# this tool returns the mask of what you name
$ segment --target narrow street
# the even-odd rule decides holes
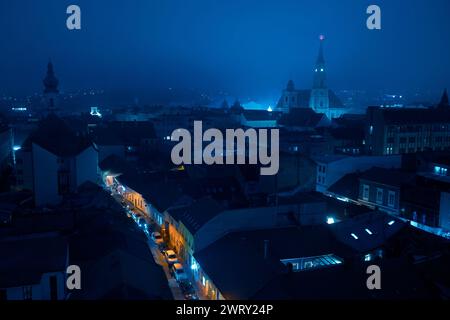
[[[123,207],[126,213],[132,215],[131,217],[137,224],[140,218],[144,218],[147,223],[147,230],[144,229],[144,232],[147,238],[147,243],[150,251],[156,264],[160,265],[164,271],[167,278],[169,287],[175,300],[186,300],[185,296],[178,282],[172,275],[170,271],[169,266],[163,254],[158,246],[151,238],[151,234],[155,231],[152,226],[154,222],[142,212],[138,209],[134,208],[131,210],[127,206],[132,204],[125,199],[117,193],[112,193],[112,197]],[[194,287],[198,297],[199,295],[197,291],[199,291]]]

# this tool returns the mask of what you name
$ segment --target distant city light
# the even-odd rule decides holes
[[[11,107],[12,111],[27,111],[27,108],[25,107],[12,107],[12,109]]]
[[[98,108],[99,107],[91,107],[90,115],[100,117],[101,119],[102,115],[99,111]]]
[[[371,232],[372,231],[366,228],[365,231],[370,235],[374,234]]]
[[[322,72],[325,70],[322,68],[319,70]]]
[[[335,223],[335,219],[332,217],[328,217],[327,220],[327,224],[329,224],[330,225]]]
[[[356,234],[352,233],[351,232],[351,236],[356,240],[358,240],[359,239]]]

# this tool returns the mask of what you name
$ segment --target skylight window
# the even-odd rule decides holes
[[[308,270],[317,269],[336,266],[344,263],[343,259],[333,254],[326,255],[310,257],[304,257],[292,259],[286,259],[280,260],[283,264],[287,266],[287,265],[291,264],[292,270],[295,272],[307,271]]]

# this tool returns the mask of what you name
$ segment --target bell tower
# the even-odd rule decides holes
[[[310,102],[310,108],[319,113],[324,113],[328,115],[329,107],[329,91],[326,82],[326,78],[327,73],[323,51],[323,45],[325,38],[322,34],[319,38],[320,40],[320,45],[319,52],[315,66],[314,71],[314,75],[313,86],[311,91]]]
[[[59,92],[58,85],[59,85],[59,81],[56,77],[54,73],[53,65],[50,60],[47,66],[47,72],[46,76],[43,81],[44,87],[44,92],[43,90],[44,98],[44,102],[48,111],[53,113],[56,109],[56,100],[58,96]]]

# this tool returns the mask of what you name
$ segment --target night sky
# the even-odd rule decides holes
[[[0,0],[0,93],[27,94],[42,90],[42,81],[49,58],[53,61],[63,91],[87,88],[148,90],[148,88],[191,88],[214,91],[225,90],[236,95],[266,95],[279,92],[292,77],[298,87],[309,88],[312,83],[312,71],[319,45],[318,35],[326,34],[325,55],[328,66],[330,87],[335,89],[400,90],[439,90],[450,86],[450,27],[450,0],[390,0],[386,1],[334,0],[108,0]],[[66,27],[66,7],[71,4],[80,5],[82,12],[82,31],[69,31]],[[382,10],[382,31],[371,31],[366,28],[366,7],[371,4],[378,4]]]

